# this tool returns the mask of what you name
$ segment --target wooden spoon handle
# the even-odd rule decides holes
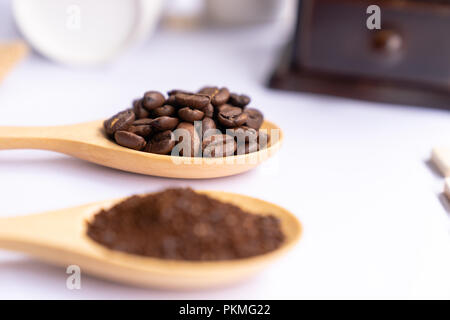
[[[0,248],[4,250],[20,252],[44,258],[48,256],[48,252],[54,252],[50,241],[47,241],[46,236],[51,234],[50,230],[38,219],[26,217],[15,217],[11,218],[0,218]]]
[[[15,245],[19,242],[23,242],[27,237],[32,236],[31,227],[23,217],[16,217],[12,218],[0,218],[0,248],[7,249],[14,249]]]
[[[48,214],[38,214],[5,218],[0,218],[0,248],[7,249],[16,249],[15,246],[20,245],[30,246],[31,244],[35,245],[50,244],[52,239],[56,237],[61,237],[62,232],[58,230],[58,221],[66,217],[59,217],[58,212],[55,211],[50,217]]]
[[[117,147],[117,145],[109,141],[104,135],[102,121],[94,121],[90,122],[69,125],[48,127],[0,127],[0,150],[13,149],[39,149],[53,151],[69,155],[88,161],[96,163],[109,165],[116,152],[115,150],[109,150],[113,147]]]
[[[0,149],[41,149],[58,151],[58,145],[67,140],[67,135],[65,132],[64,127],[0,127]]]
[[[434,148],[432,152],[431,159],[436,166],[442,174],[446,177],[450,177],[450,147],[436,147],[438,148]]]

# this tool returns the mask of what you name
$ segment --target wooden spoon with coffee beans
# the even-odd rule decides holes
[[[72,208],[34,215],[0,219],[0,248],[25,253],[47,262],[64,267],[71,265],[76,265],[80,267],[81,273],[90,274],[107,279],[137,286],[154,287],[169,289],[194,289],[221,286],[243,280],[261,270],[279,257],[289,249],[299,240],[302,230],[301,224],[292,213],[274,204],[261,200],[238,194],[216,191],[198,191],[218,200],[236,205],[251,213],[268,214],[275,216],[280,219],[282,232],[286,236],[283,244],[276,250],[254,257],[234,260],[198,262],[192,261],[167,260],[140,256],[111,250],[99,244],[87,236],[87,224],[99,210],[109,208],[124,199],[119,199],[100,202]]]
[[[268,121],[264,122],[261,129],[267,129],[270,135],[271,129],[278,129],[279,139],[271,139],[266,149],[253,153],[235,156],[229,156],[224,159],[176,157],[168,155],[162,155],[132,150],[118,145],[106,137],[102,121],[95,121],[80,124],[50,127],[0,127],[0,150],[11,149],[37,149],[48,150],[62,153],[101,165],[125,171],[148,175],[165,177],[197,179],[223,177],[238,174],[252,169],[271,156],[280,148],[283,138],[283,134],[278,126]]]

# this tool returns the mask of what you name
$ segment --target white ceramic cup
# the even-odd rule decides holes
[[[23,35],[36,50],[50,59],[61,63],[75,65],[86,65],[101,64],[110,61],[120,53],[147,36],[156,26],[160,16],[162,7],[162,0],[13,0],[13,14],[16,22]]]

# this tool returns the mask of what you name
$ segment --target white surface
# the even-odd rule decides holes
[[[103,63],[111,59],[135,42],[142,39],[148,32],[156,26],[161,8],[161,0],[148,1],[138,0],[127,1],[119,0],[98,0],[94,1],[84,0],[42,0],[38,1],[30,0],[14,0],[13,10],[16,22],[25,36],[35,49],[53,60],[70,64],[94,64]]]
[[[113,170],[54,153],[37,151],[0,151],[0,211],[2,216],[20,215],[160,189],[169,186],[191,186],[195,188],[226,190],[263,198],[283,206],[295,213],[304,224],[304,236],[294,251],[262,274],[248,281],[229,288],[196,292],[174,292],[133,288],[84,276],[81,290],[69,291],[65,286],[65,269],[46,265],[21,255],[0,251],[0,298],[114,298],[118,299],[215,298],[232,299],[255,298],[450,298],[450,260],[448,213],[440,201],[444,181],[425,164],[434,145],[450,145],[450,113],[442,111],[385,105],[269,90],[263,86],[276,60],[277,49],[284,39],[264,28],[259,30],[194,32],[182,34],[160,32],[143,47],[128,54],[111,66],[94,70],[70,69],[55,65],[36,55],[18,67],[0,87],[0,125],[49,125],[66,124],[103,118],[130,105],[131,100],[148,89],[165,90],[172,88],[195,89],[209,83],[228,86],[232,89],[248,93],[253,97],[252,105],[263,110],[268,118],[283,127],[286,138],[284,146],[277,156],[263,167],[242,175],[214,180],[192,181],[148,177]],[[12,37],[15,31],[6,25],[11,18],[0,19],[0,36]]]

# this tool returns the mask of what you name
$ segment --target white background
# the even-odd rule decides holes
[[[193,292],[172,292],[130,287],[84,276],[81,290],[67,290],[65,284],[66,276],[64,268],[49,266],[19,254],[0,251],[0,298],[90,298],[123,299],[219,298],[223,299],[262,298],[450,298],[450,259],[448,210],[442,196],[443,180],[427,163],[432,146],[450,144],[450,112],[370,103],[298,93],[288,93],[267,89],[264,84],[277,60],[278,51],[285,40],[276,30],[263,27],[241,30],[215,30],[182,32],[159,31],[141,47],[128,52],[112,65],[94,69],[73,69],[54,64],[35,54],[19,66],[0,86],[0,125],[53,125],[68,124],[104,118],[130,105],[131,100],[149,89],[165,91],[172,88],[196,89],[206,84],[224,85],[252,96],[253,106],[263,110],[267,118],[281,126],[286,136],[284,147],[270,162],[250,172],[234,177],[196,181],[155,178],[117,171],[58,154],[41,151],[0,151],[0,215],[5,217],[33,213],[176,186],[233,191],[265,199],[283,206],[295,213],[304,225],[304,234],[298,246],[283,259],[252,279],[228,288]],[[19,36],[13,26],[6,2],[2,0],[0,10],[0,38],[12,38]]]

